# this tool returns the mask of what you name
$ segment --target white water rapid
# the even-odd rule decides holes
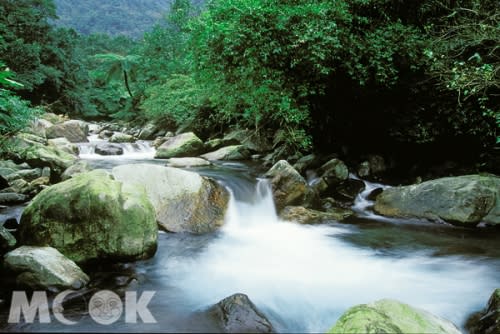
[[[258,181],[253,199],[246,201],[238,201],[232,197],[224,228],[220,236],[214,240],[198,255],[191,258],[168,257],[161,264],[170,284],[179,288],[194,307],[209,306],[230,295],[239,292],[247,294],[274,322],[279,330],[288,331],[324,332],[330,328],[342,313],[352,306],[385,298],[393,298],[450,319],[459,326],[463,325],[466,316],[473,310],[481,307],[498,283],[498,278],[488,269],[487,264],[469,263],[467,258],[459,256],[431,257],[427,252],[404,253],[399,256],[380,256],[373,249],[357,247],[342,240],[341,235],[362,232],[353,227],[339,224],[329,225],[305,226],[283,221],[277,217],[269,187],[266,181]]]

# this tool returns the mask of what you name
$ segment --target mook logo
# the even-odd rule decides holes
[[[102,290],[94,294],[88,302],[88,312],[91,318],[97,323],[103,325],[110,325],[118,321],[125,312],[124,323],[137,324],[139,317],[143,323],[156,323],[156,320],[148,308],[148,305],[155,294],[155,291],[144,291],[137,299],[137,291],[126,291],[124,301],[114,292],[107,290]],[[57,321],[66,325],[76,325],[78,322],[66,318],[63,313],[64,309],[62,306],[64,301],[67,296],[76,292],[72,290],[67,290],[56,295],[52,303],[52,307],[50,309],[46,291],[34,291],[30,302],[25,291],[13,291],[12,300],[9,312],[8,323],[19,323],[23,315],[25,323],[34,323],[37,319],[41,323],[51,323],[50,310]]]

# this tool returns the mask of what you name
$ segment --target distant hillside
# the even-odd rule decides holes
[[[53,0],[57,7],[57,14],[60,18],[54,24],[66,27],[71,27],[82,34],[101,33],[106,33],[112,35],[124,35],[135,38],[141,37],[145,31],[149,30],[168,10],[173,0]]]

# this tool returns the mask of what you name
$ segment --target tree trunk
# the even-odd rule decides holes
[[[133,98],[133,96],[130,89],[129,85],[127,72],[124,70],[123,72],[124,76],[124,80],[126,88],[131,98]]]

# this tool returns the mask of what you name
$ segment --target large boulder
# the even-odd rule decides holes
[[[280,213],[280,219],[287,221],[296,222],[300,224],[307,224],[322,223],[328,221],[341,221],[353,215],[353,211],[346,209],[338,209],[334,211],[326,212],[319,211],[305,208],[300,206],[286,206]]]
[[[234,146],[229,146],[221,148],[213,152],[207,153],[201,156],[204,159],[213,161],[216,160],[246,160],[250,158],[250,152],[245,146],[241,145],[232,145]]]
[[[307,202],[311,191],[305,179],[285,160],[279,160],[265,175],[268,179],[269,177],[272,188],[273,196],[277,210],[280,211],[287,206],[292,205],[301,205]]]
[[[18,274],[17,280],[18,284],[34,289],[45,289],[58,291],[68,289],[79,289],[85,286],[89,282],[89,278],[74,262],[67,258],[56,249],[49,247],[37,247],[23,246],[6,254],[4,260],[6,267]]]
[[[102,170],[96,170],[91,172],[79,174],[68,180],[50,187],[38,194],[23,212],[20,224],[20,240],[23,245],[44,246],[50,246],[56,248],[69,258],[77,262],[84,262],[97,259],[124,260],[144,259],[151,256],[155,253],[157,245],[157,228],[154,209],[149,200],[142,186],[121,182],[113,179],[110,174]]]
[[[155,158],[160,158],[185,157],[195,156],[202,153],[204,146],[202,141],[192,132],[187,132],[170,138],[160,146],[158,147]]]
[[[115,179],[126,184],[139,184],[144,186],[148,196],[155,209],[158,224],[167,231],[176,232],[188,232],[198,234],[211,232],[223,225],[229,199],[229,194],[227,190],[212,179],[200,176],[196,173],[186,171],[175,168],[166,167],[150,164],[135,164],[115,167],[112,171]]]
[[[73,143],[88,142],[87,135],[88,137],[88,125],[84,122],[75,120],[71,120],[65,122],[61,124],[57,124],[53,126],[46,129],[46,135],[47,139],[52,139],[62,137]]]
[[[466,328],[469,330],[470,334],[496,334],[500,333],[500,289],[496,289],[491,296],[485,309],[475,314],[467,320]]]
[[[218,323],[224,333],[273,333],[275,331],[272,325],[262,312],[260,312],[246,294],[237,293],[224,299],[210,308],[209,311]]]
[[[461,333],[455,325],[449,321],[438,317],[428,312],[394,300],[381,300],[373,303],[354,306],[344,313],[336,323],[334,327],[329,330],[328,333],[342,334],[373,333],[422,333],[445,334],[459,334]]]
[[[106,143],[100,143],[96,145],[95,149],[95,153],[101,155],[106,156],[123,155],[124,152],[122,147],[118,145]]]
[[[468,175],[464,176],[443,178],[424,182],[420,184],[386,189],[376,198],[375,211],[386,216],[397,217],[409,217],[424,218],[432,220],[444,221],[455,224],[475,226],[480,222],[485,222],[493,225],[500,224],[500,178],[494,176]]]

